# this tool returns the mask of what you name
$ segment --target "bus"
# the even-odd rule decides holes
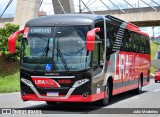
[[[149,35],[141,31],[137,26],[119,19],[110,15],[102,16],[103,15],[83,14],[58,14],[60,15],[46,16],[29,20],[25,25],[24,30],[20,30],[11,35],[8,39],[8,48],[10,53],[15,53],[16,41],[18,35],[22,34],[23,36],[21,44],[20,65],[20,77],[21,97],[23,101],[46,101],[47,104],[55,104],[58,102],[92,102],[97,101],[101,105],[107,105],[114,95],[131,90],[139,94],[142,90],[142,87],[148,84],[150,80],[149,76],[150,72],[150,64],[151,60],[150,53],[150,48]]]

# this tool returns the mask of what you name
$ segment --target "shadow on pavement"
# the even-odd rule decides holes
[[[148,91],[143,91],[143,88],[141,94],[136,94],[132,91],[130,91],[116,95],[112,97],[112,101],[108,104],[108,106],[123,100],[128,99],[135,96],[139,95],[143,95],[142,94],[147,92]]]

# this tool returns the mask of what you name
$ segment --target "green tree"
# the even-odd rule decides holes
[[[20,53],[20,49],[21,39],[20,40],[21,36],[19,36],[17,41],[16,44],[16,52],[14,54],[10,54],[8,51],[8,37],[13,33],[19,30],[19,25],[8,23],[2,28],[0,28],[0,51],[3,57],[7,60],[15,60],[19,57]]]

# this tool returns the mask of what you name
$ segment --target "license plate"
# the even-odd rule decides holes
[[[59,92],[47,92],[47,96],[59,96]]]

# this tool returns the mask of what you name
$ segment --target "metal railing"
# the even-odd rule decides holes
[[[140,4],[136,3],[134,4],[127,4],[117,5],[115,6],[111,4],[107,4],[109,5],[105,4],[107,5],[107,9],[105,5],[104,6],[90,7],[89,8],[93,11],[109,10],[117,10],[118,8],[123,9],[130,9],[134,7],[135,8],[149,7],[149,6],[143,3],[138,3]],[[149,3],[149,5],[154,7],[159,6],[153,2],[147,2],[148,5]],[[84,7],[83,12],[87,12],[87,9],[85,8]],[[76,9],[77,12],[78,10],[78,8],[74,8]],[[160,3],[160,0],[157,2]]]

